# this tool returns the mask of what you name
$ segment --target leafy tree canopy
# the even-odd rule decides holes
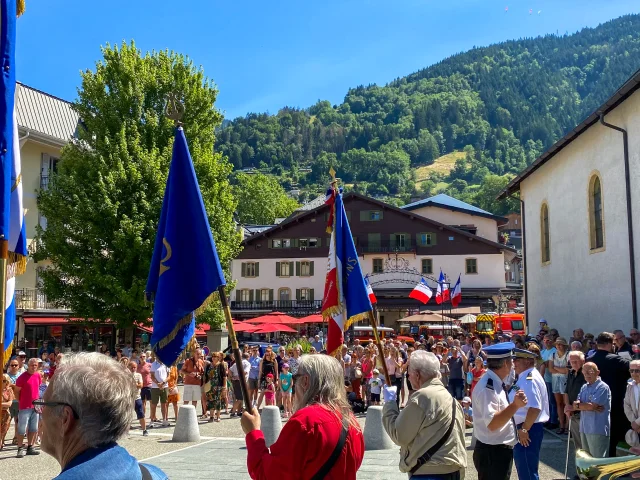
[[[238,173],[235,177],[234,193],[238,201],[237,213],[239,222],[243,224],[272,225],[276,218],[283,218],[289,216],[299,205],[297,201],[287,195],[285,191],[276,178],[258,173],[254,174]]]

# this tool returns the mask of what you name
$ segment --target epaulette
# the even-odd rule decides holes
[[[527,375],[526,380],[533,380],[533,376],[532,372],[534,371],[529,371],[531,372]]]
[[[494,387],[493,383],[493,379],[492,378],[488,378],[486,384],[486,388],[493,390],[495,390]]]

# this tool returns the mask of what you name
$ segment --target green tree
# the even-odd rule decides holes
[[[491,174],[484,177],[484,179],[474,198],[474,204],[481,208],[497,215],[505,215],[511,212],[520,212],[520,204],[519,200],[512,198],[508,198],[499,202],[496,198],[514,176],[508,175],[500,176]]]
[[[238,201],[237,215],[239,221],[244,224],[270,225],[274,223],[275,219],[289,216],[299,205],[297,201],[288,196],[276,178],[261,174],[252,174],[238,173],[235,178],[234,193]]]
[[[51,260],[51,266],[42,271],[43,287],[49,299],[70,308],[73,316],[102,321],[109,319],[123,328],[136,322],[146,322],[151,313],[151,306],[145,302],[144,293],[171,156],[175,128],[173,122],[164,116],[165,96],[170,92],[176,92],[181,96],[185,109],[183,122],[204,202],[222,266],[226,268],[239,251],[240,236],[231,217],[237,205],[228,180],[232,166],[220,153],[214,153],[215,129],[223,119],[214,106],[218,92],[213,83],[185,56],[167,51],[142,54],[133,43],[112,47],[108,45],[102,49],[103,58],[96,63],[96,69],[82,72],[82,83],[74,107],[84,122],[78,130],[79,137],[63,148],[58,168],[48,187],[38,193],[38,206],[47,223],[46,229],[37,229],[38,248],[35,260]],[[220,308],[205,316],[212,323],[221,322]]]

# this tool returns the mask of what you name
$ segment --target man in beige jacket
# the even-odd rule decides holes
[[[423,475],[444,480],[455,480],[464,479],[467,462],[467,458],[464,438],[465,430],[464,414],[461,407],[444,386],[440,379],[440,363],[434,354],[426,351],[414,351],[410,358],[408,368],[408,378],[416,392],[412,395],[404,409],[400,413],[395,401],[396,387],[384,386],[383,424],[386,431],[394,442],[401,447],[399,468],[401,472],[411,472],[412,478],[419,479]],[[455,409],[455,421],[448,437],[429,458],[421,458],[446,436],[451,426],[454,407]]]

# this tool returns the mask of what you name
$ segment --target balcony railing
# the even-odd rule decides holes
[[[361,253],[407,253],[415,251],[415,246],[410,245],[398,246],[400,245],[378,244],[369,244],[367,245],[359,245],[355,248]]]
[[[302,313],[306,312],[313,313],[320,311],[322,300],[303,300],[277,301],[249,301],[245,302],[241,301],[231,301],[231,309],[237,311],[277,311],[285,313]]]
[[[23,289],[16,289],[15,294],[16,308],[20,310],[48,310],[46,309],[56,310],[65,309],[61,306],[48,301],[46,295],[41,290],[33,288],[25,288]]]
[[[49,180],[49,176],[47,175],[41,175],[40,182],[40,188],[41,190],[45,190],[48,188]]]

